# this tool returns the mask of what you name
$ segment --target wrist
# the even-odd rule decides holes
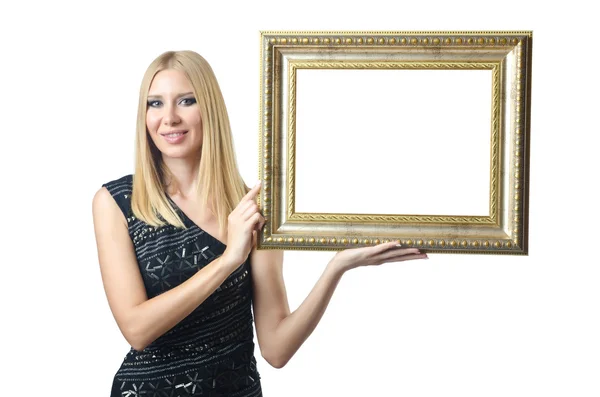
[[[328,263],[327,268],[335,274],[336,276],[341,277],[346,271],[350,270],[350,267],[342,260],[338,259],[335,257]]]
[[[234,270],[241,265],[242,262],[228,253],[227,248],[220,258],[221,264],[222,266],[232,271]]]

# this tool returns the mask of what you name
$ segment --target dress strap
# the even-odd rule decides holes
[[[105,183],[101,186],[108,188],[107,189],[115,200],[121,210],[127,219],[133,216],[133,213],[131,209],[131,198],[133,182],[133,175],[131,174],[122,177],[118,179]]]

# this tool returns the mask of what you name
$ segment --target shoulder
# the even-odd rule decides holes
[[[129,174],[102,184],[100,188],[96,192],[93,198],[93,211],[95,216],[101,213],[103,214],[116,213],[120,209],[123,214],[127,217],[129,217],[131,196],[133,181],[133,175]]]
[[[129,174],[116,179],[112,180],[102,184],[102,187],[105,187],[113,196],[117,194],[131,194],[132,189],[133,185],[133,174]]]

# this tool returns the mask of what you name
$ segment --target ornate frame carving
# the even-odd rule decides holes
[[[261,32],[261,75],[259,145],[259,177],[263,185],[258,201],[267,222],[258,237],[258,249],[315,250],[339,250],[400,239],[404,247],[417,247],[426,252],[528,255],[528,223],[529,147],[532,32],[432,32]],[[297,71],[304,69],[402,69],[437,70],[441,69],[490,70],[492,74],[490,128],[490,188],[488,216],[426,215],[411,214],[301,213],[295,210],[296,186],[295,182],[296,100]]]

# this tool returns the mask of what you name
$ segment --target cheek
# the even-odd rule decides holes
[[[201,129],[202,125],[202,120],[199,114],[198,115],[197,113],[193,115],[190,121],[192,122],[190,123],[196,127],[196,128]]]
[[[181,114],[182,121],[191,128],[200,129],[202,122],[200,113],[196,107],[189,107],[184,110]]]
[[[153,112],[147,112],[146,117],[146,124],[147,128],[150,133],[154,133],[157,132],[158,127],[159,123],[159,119],[158,115],[153,114]]]

